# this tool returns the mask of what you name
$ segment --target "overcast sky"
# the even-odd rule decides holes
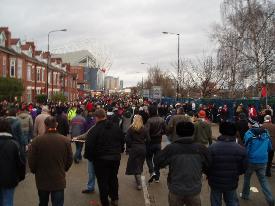
[[[23,40],[30,40],[35,41],[38,49],[46,50],[47,40],[47,34],[50,30],[67,28],[69,31],[62,33],[55,33],[51,39],[51,48],[66,48],[66,45],[74,45],[74,49],[78,49],[75,45],[78,42],[88,39],[105,49],[107,54],[112,57],[112,66],[109,73],[111,75],[118,76],[123,79],[126,86],[132,85],[141,80],[142,75],[146,76],[147,65],[142,65],[139,63],[144,62],[154,65],[158,65],[164,70],[173,70],[171,65],[177,58],[177,36],[161,34],[164,31],[172,32],[181,34],[180,53],[182,57],[191,57],[196,58],[205,53],[212,53],[215,47],[209,39],[211,31],[211,26],[215,23],[220,22],[220,6],[221,0],[111,0],[23,0],[1,0],[0,13],[0,26],[8,26],[12,33],[13,38],[19,37]]]

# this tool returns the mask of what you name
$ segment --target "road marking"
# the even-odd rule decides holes
[[[250,191],[255,192],[253,193],[258,193],[260,191],[255,187],[250,187]]]
[[[145,206],[149,206],[151,205],[150,200],[150,195],[149,195],[146,183],[145,177],[143,174],[141,177],[142,184],[143,194],[144,194]]]

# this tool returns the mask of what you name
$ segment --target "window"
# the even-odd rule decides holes
[[[49,72],[48,75],[48,84],[51,84],[51,74],[53,73]]]
[[[32,80],[31,75],[31,66],[29,63],[27,66],[27,80],[30,81]]]
[[[6,63],[6,56],[3,56],[3,65],[2,76],[5,77],[7,76],[7,72]]]
[[[42,68],[41,75],[41,81],[44,82],[44,80],[45,68]]]
[[[12,58],[10,60],[10,77],[15,77],[15,69],[16,59]]]
[[[17,61],[17,77],[18,79],[22,79],[22,61],[23,60],[19,59]]]
[[[39,68],[37,68],[37,81],[41,81],[41,77],[40,79],[41,75],[41,69]]]

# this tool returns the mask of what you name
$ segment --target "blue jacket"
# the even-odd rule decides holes
[[[268,162],[268,152],[272,149],[272,145],[271,141],[270,136],[267,130],[263,128],[251,128],[245,133],[244,140],[244,144],[246,148],[248,155],[249,163],[260,164],[264,164]]]
[[[230,191],[236,189],[238,185],[239,176],[243,174],[246,171],[248,162],[245,148],[240,145],[236,143],[236,138],[233,136],[225,136],[221,135],[223,136],[218,137],[217,142],[211,145],[208,149],[211,155],[212,159],[212,163],[207,175],[208,175],[208,182],[212,189],[220,191]]]
[[[74,117],[71,122],[71,136],[73,137],[78,136],[85,133],[86,132],[85,130],[85,126],[86,122],[85,118],[80,115],[78,115]]]

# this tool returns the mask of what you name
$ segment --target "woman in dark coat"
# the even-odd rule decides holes
[[[126,144],[128,149],[129,147],[129,158],[127,163],[126,174],[127,175],[134,175],[137,185],[137,189],[140,190],[142,189],[141,182],[141,175],[143,171],[143,165],[145,160],[146,152],[146,142],[148,141],[149,137],[147,132],[143,124],[142,116],[138,115],[134,115],[133,122],[128,131],[126,135]]]

